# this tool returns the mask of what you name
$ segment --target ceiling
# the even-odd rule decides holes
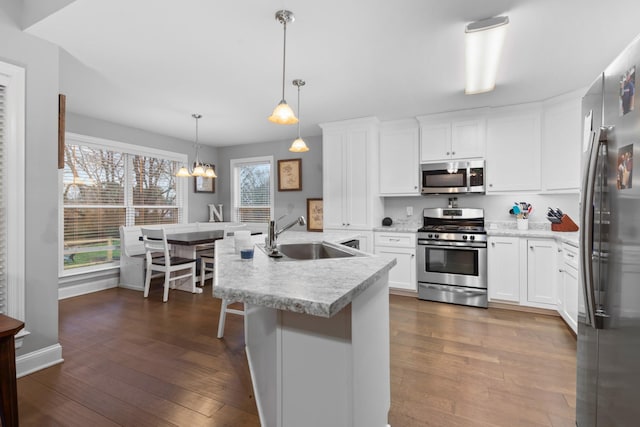
[[[319,123],[369,116],[390,120],[437,112],[537,101],[589,86],[599,73],[639,32],[640,1],[634,0],[362,0],[285,1],[259,0],[216,1],[204,0],[76,0],[25,28],[30,33],[61,46],[60,91],[66,94],[68,111],[191,141],[196,130],[192,113],[203,114],[199,124],[201,142],[213,147],[296,138],[296,127],[272,124],[266,120],[281,97],[283,30],[273,15],[283,7],[295,13],[296,21],[287,27],[286,100],[296,109],[296,89],[290,82],[298,77],[308,82],[301,90],[301,131],[303,136],[320,135]],[[510,22],[495,90],[486,94],[464,96],[464,28],[467,23],[498,15],[508,15]]]

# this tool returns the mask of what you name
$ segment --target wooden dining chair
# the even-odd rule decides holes
[[[185,278],[191,277],[192,284],[192,288],[195,289],[196,275],[196,259],[186,258],[171,256],[169,245],[167,241],[165,229],[154,229],[142,228],[141,231],[145,248],[146,262],[147,269],[145,278],[144,297],[148,297],[151,279],[153,270],[163,272],[164,274],[164,285],[163,302],[167,302],[170,283]],[[160,257],[153,256],[161,251],[164,255]],[[182,274],[176,275],[172,273],[183,272]]]

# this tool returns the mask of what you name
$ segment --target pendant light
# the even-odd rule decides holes
[[[218,178],[215,172],[211,166],[204,164],[199,161],[199,154],[198,131],[198,121],[203,115],[193,113],[192,116],[196,121],[196,128],[194,145],[195,151],[195,159],[193,171],[189,171],[187,167],[183,165],[176,174],[177,177],[189,177],[191,176],[198,177]]]
[[[298,102],[297,106],[298,124],[297,122],[298,128],[298,134],[297,138],[293,141],[289,151],[294,152],[306,152],[310,150],[300,135],[300,87],[306,84],[305,80],[297,79],[292,81],[293,85],[297,86],[298,92]]]
[[[298,120],[295,116],[294,112],[286,102],[284,94],[285,94],[285,80],[286,58],[286,33],[287,23],[294,22],[295,18],[293,12],[286,10],[278,10],[275,15],[276,20],[282,24],[284,29],[283,61],[282,86],[282,98],[278,105],[276,106],[268,120],[277,124],[294,124],[298,122]]]

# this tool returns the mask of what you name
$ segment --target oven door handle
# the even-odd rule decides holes
[[[467,287],[462,287],[445,285],[437,284],[424,284],[422,283],[419,285],[429,289],[438,290],[447,290],[445,291],[461,294],[468,296],[472,296],[483,295],[487,293],[487,288],[475,288],[471,289]]]
[[[446,248],[463,250],[466,249],[482,249],[487,247],[486,242],[474,242],[476,243],[468,242],[450,242],[452,241],[444,242],[438,242],[422,240],[418,239],[418,247],[432,248],[437,249]]]

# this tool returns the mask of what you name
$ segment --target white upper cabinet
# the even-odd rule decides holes
[[[417,121],[412,119],[392,122],[382,122],[380,129],[379,154],[379,195],[384,196],[411,196],[420,194],[419,183],[419,130]]]
[[[542,158],[542,190],[548,192],[577,192],[580,186],[581,134],[581,98],[580,93],[572,93],[570,95],[545,102],[543,113]]]
[[[321,124],[323,131],[323,225],[325,229],[350,229],[365,230],[379,224],[383,214],[383,201],[378,195],[378,120],[374,118],[360,119]]]
[[[540,160],[541,156],[540,135],[541,112],[539,104],[493,109],[487,120],[487,156],[486,160],[487,192],[526,191],[540,191]]]
[[[485,154],[485,136],[486,130],[485,109],[473,110],[416,117],[420,123],[420,162],[425,163],[437,161],[446,161],[454,159],[462,159],[483,158]]]

